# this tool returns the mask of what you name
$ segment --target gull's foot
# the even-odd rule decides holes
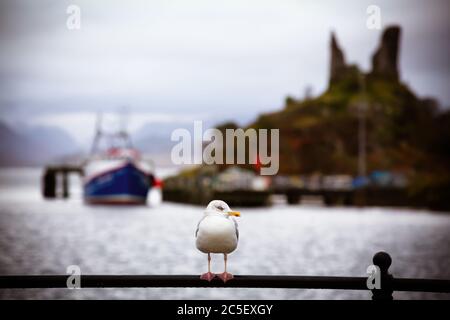
[[[210,282],[216,275],[214,273],[208,272],[203,274],[200,277],[200,279],[209,281]]]
[[[229,280],[233,279],[233,275],[230,273],[225,272],[218,275],[218,277],[225,283]]]

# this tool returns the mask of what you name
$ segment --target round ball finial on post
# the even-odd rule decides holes
[[[389,254],[383,251],[380,251],[373,256],[373,261],[374,265],[378,266],[380,270],[381,288],[379,289],[372,289],[372,300],[393,300],[392,294],[393,292],[392,286],[392,282],[393,276],[389,274],[388,270],[392,263],[392,259]]]
[[[374,265],[378,266],[380,269],[382,273],[388,273],[388,270],[392,263],[392,259],[389,254],[383,251],[380,251],[374,255],[373,260]]]

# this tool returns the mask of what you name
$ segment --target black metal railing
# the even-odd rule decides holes
[[[275,276],[259,275],[237,275],[231,280],[225,283],[216,278],[210,282],[200,279],[198,275],[80,275],[80,288],[141,288],[164,287],[205,287],[228,288],[275,288],[298,289],[332,289],[355,290],[368,290],[367,277],[338,277],[316,276],[287,276],[279,275]],[[450,280],[395,278],[387,272],[392,261],[388,253],[380,252],[373,257],[373,264],[378,266],[380,271],[381,289],[372,289],[372,300],[392,300],[393,291],[410,291],[450,293]],[[68,275],[5,275],[0,277],[0,289],[55,288],[67,288]]]

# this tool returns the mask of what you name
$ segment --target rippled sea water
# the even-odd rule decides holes
[[[0,274],[65,274],[68,265],[79,265],[83,274],[199,274],[205,271],[207,266],[206,256],[196,250],[194,236],[196,226],[204,208],[198,206],[164,203],[157,206],[123,207],[87,206],[82,202],[79,186],[74,189],[70,199],[47,201],[41,198],[39,192],[40,169],[0,169]],[[381,250],[389,252],[393,260],[390,271],[397,277],[450,278],[450,214],[405,209],[371,208],[364,209],[343,207],[337,208],[279,204],[271,207],[254,209],[238,208],[243,214],[239,219],[240,235],[239,247],[229,258],[229,271],[235,274],[264,274],[348,276],[364,276],[373,254]],[[70,299],[370,299],[370,293],[363,291],[268,289],[222,289],[184,288],[164,289],[151,288],[147,289],[84,289],[80,290],[52,289],[0,290],[0,298],[7,299],[23,298]],[[395,298],[450,298],[450,295],[427,293],[395,293]],[[213,256],[212,271],[221,272],[223,267],[222,255]],[[72,186],[78,182],[74,176]]]

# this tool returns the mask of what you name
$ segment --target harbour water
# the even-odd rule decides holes
[[[205,271],[207,266],[206,256],[196,250],[194,236],[196,225],[202,214],[203,207],[168,203],[138,207],[87,206],[82,202],[80,188],[73,188],[70,199],[46,201],[40,195],[39,184],[41,169],[0,169],[0,274],[65,274],[68,265],[79,265],[83,274],[199,274]],[[388,251],[394,260],[390,270],[396,277],[450,279],[450,214],[407,209],[327,207],[298,205],[290,206],[282,203],[266,208],[233,208],[241,211],[243,215],[239,218],[240,240],[238,250],[229,257],[229,271],[235,274],[282,274],[344,276],[365,276],[373,254],[381,250]],[[151,289],[86,289],[78,290],[56,289],[0,290],[0,298],[7,299],[21,298],[80,299],[272,299],[370,299],[369,292],[324,290],[240,289],[209,289],[187,288]],[[395,293],[395,298],[450,298],[450,295],[427,293]],[[223,258],[218,255],[213,257],[212,272],[222,272]],[[72,186],[79,181],[73,176]]]

